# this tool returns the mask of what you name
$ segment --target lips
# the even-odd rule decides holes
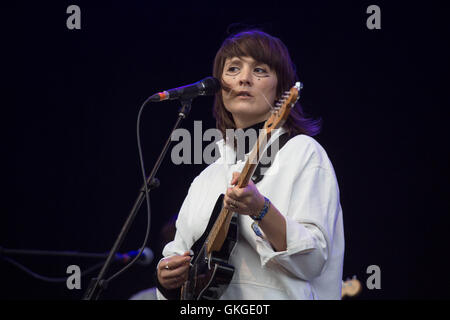
[[[253,95],[252,95],[247,91],[240,91],[236,93],[236,96],[239,97],[253,97]]]

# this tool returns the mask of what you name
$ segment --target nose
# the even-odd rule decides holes
[[[239,86],[251,86],[252,84],[252,76],[250,68],[243,68],[243,69],[239,76]]]

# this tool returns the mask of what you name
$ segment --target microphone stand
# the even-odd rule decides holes
[[[145,183],[140,190],[137,198],[126,221],[123,226],[121,231],[116,240],[104,264],[97,277],[98,278],[92,278],[91,282],[82,299],[85,300],[98,300],[102,291],[106,289],[108,280],[103,279],[113,260],[115,255],[122,243],[131,225],[145,198]],[[146,182],[150,191],[160,186],[159,180],[155,176],[168,150],[168,148],[171,142],[172,133],[178,128],[182,120],[186,118],[190,111],[191,107],[192,99],[188,99],[184,100],[181,100],[181,107],[179,110],[178,117],[174,127],[161,152]]]

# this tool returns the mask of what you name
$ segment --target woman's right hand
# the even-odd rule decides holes
[[[175,289],[181,287],[188,278],[188,273],[191,259],[190,255],[190,251],[186,251],[182,256],[178,255],[169,257],[162,259],[158,266],[157,273],[159,283],[166,289]]]

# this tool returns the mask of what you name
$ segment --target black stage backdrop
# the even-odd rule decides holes
[[[448,106],[449,24],[443,1],[411,2],[351,1],[226,3],[200,2],[190,3],[133,1],[101,2],[75,0],[71,1],[1,3],[1,46],[2,176],[0,246],[9,249],[65,250],[85,252],[106,252],[112,247],[142,184],[136,142],[136,119],[140,104],[153,93],[197,81],[212,74],[212,61],[230,26],[237,24],[259,27],[282,40],[287,45],[305,88],[301,100],[308,113],[323,119],[323,132],[316,138],[325,148],[334,166],[339,181],[344,218],[346,245],[344,278],[356,275],[365,288],[357,299],[392,299],[449,298],[448,283],[448,192],[446,172],[449,166],[446,110]],[[149,266],[136,266],[111,282],[102,299],[127,299],[136,292],[154,286],[153,271],[161,253],[161,229],[180,208],[191,181],[205,168],[205,164],[173,165],[169,153],[158,174],[162,186],[151,193],[152,219],[148,245],[154,252],[156,260]],[[80,299],[90,280],[99,270],[82,277],[81,289],[68,290],[66,282],[50,283],[35,279],[6,260],[0,260],[0,299]],[[171,101],[147,106],[142,117],[142,135],[146,168],[150,171],[176,119],[179,102]],[[51,277],[67,277],[68,265],[79,265],[83,271],[100,261],[86,258],[14,256],[15,260],[37,273]],[[202,121],[203,131],[216,125],[211,113],[213,97],[195,98],[191,113],[181,126],[193,133],[194,121]],[[145,210],[140,210],[120,251],[136,250],[143,242],[147,220]],[[373,3],[381,9],[381,30],[371,30],[366,27],[367,9]],[[372,265],[380,266],[382,288],[370,290],[366,287],[367,268]],[[78,5],[81,11],[81,29],[69,30],[66,25],[69,5]],[[116,263],[111,271],[122,267]]]

